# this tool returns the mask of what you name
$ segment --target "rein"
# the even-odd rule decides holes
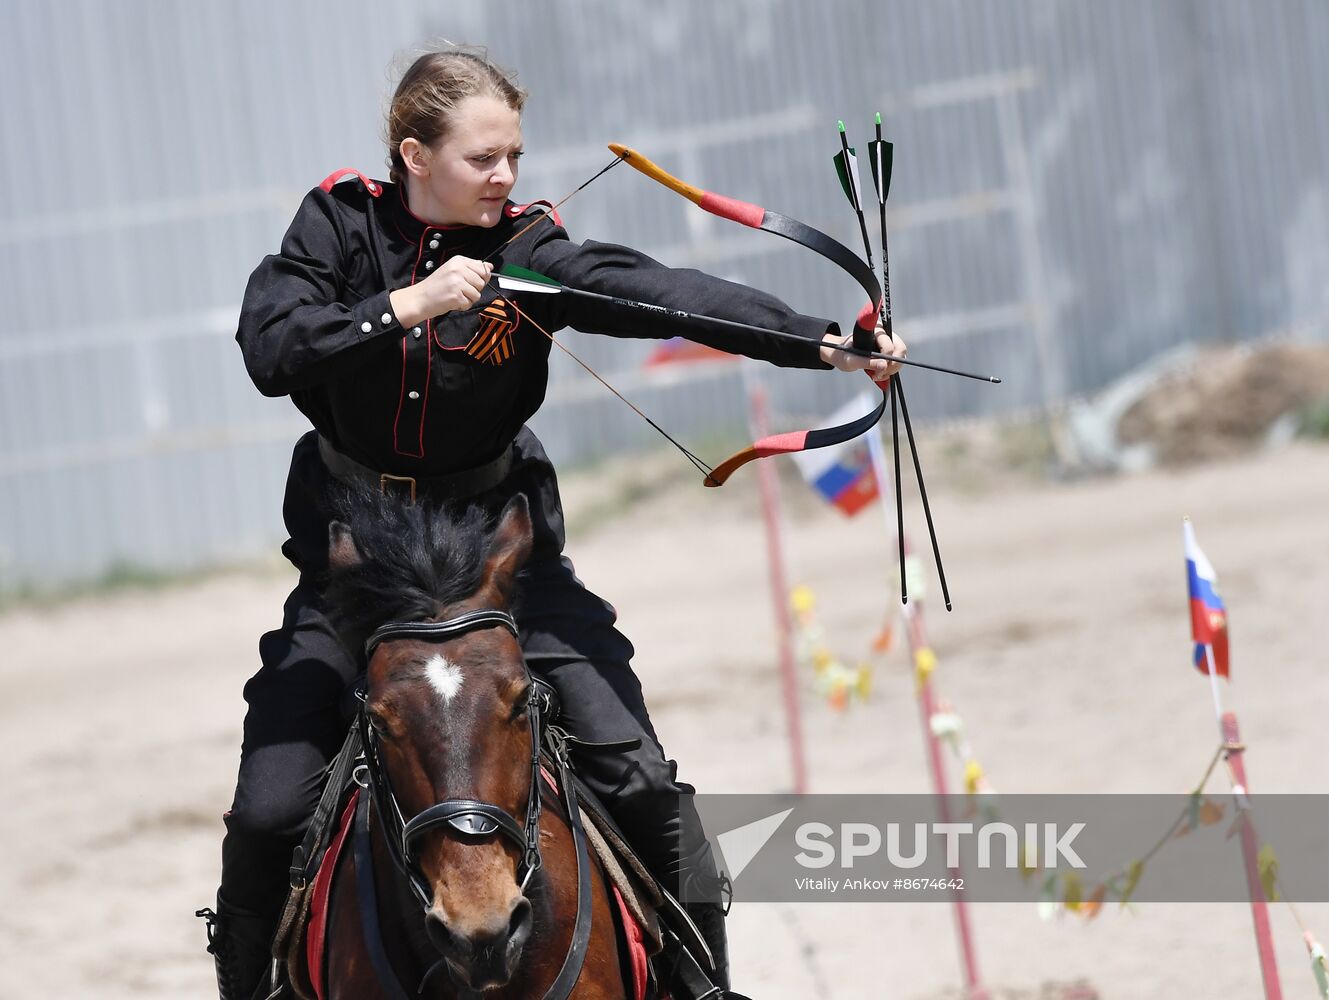
[[[378,736],[369,722],[364,696],[356,719],[364,752],[365,782],[384,833],[384,841],[394,867],[405,879],[426,914],[432,907],[432,895],[415,861],[413,846],[418,837],[442,825],[469,839],[501,834],[522,849],[522,866],[517,880],[522,894],[542,864],[539,841],[541,762],[541,743],[548,737],[559,772],[559,784],[574,842],[578,879],[577,910],[572,939],[560,971],[544,996],[544,1000],[567,1000],[579,977],[589,945],[591,929],[591,873],[586,838],[569,770],[567,747],[574,740],[547,724],[546,703],[552,704],[553,694],[540,691],[545,682],[533,680],[527,709],[531,736],[531,785],[523,824],[497,804],[473,799],[453,798],[434,804],[407,820],[402,812],[380,758]],[[363,927],[373,966],[385,987],[397,999],[405,996],[383,948],[369,853],[369,812],[363,798],[356,822],[357,872],[366,869],[357,879]],[[442,643],[475,630],[499,626],[518,636],[517,622],[509,613],[486,608],[439,622],[388,622],[374,631],[365,643],[366,662],[382,642],[403,637]],[[443,960],[425,973],[420,990]]]

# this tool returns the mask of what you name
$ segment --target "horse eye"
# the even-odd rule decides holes
[[[379,736],[388,737],[391,735],[387,722],[377,712],[369,711],[367,717],[370,726]]]
[[[533,690],[532,686],[528,686],[517,698],[514,702],[511,715],[513,721],[524,719],[528,716],[530,708]]]

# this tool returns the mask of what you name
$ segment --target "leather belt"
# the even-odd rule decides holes
[[[515,460],[514,447],[510,443],[498,457],[485,464],[446,475],[413,477],[381,472],[364,465],[338,451],[321,433],[318,437],[318,452],[325,466],[334,477],[344,482],[362,482],[376,484],[383,493],[406,489],[413,503],[419,495],[440,500],[464,499],[483,493],[502,482],[512,469]]]

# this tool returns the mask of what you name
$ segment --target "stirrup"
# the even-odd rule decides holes
[[[246,919],[254,919],[245,911],[234,910],[218,896],[217,910],[207,907],[195,911],[195,916],[206,921],[207,943],[206,951],[214,957],[219,999],[222,1000],[277,1000],[284,990],[279,982],[279,964],[266,949],[246,948],[253,940],[245,940],[245,932],[251,929],[245,926]],[[261,969],[253,960],[260,952],[264,957]]]
[[[687,873],[678,898],[683,907],[711,905],[718,906],[724,916],[727,917],[733,904],[733,884],[727,873],[719,872],[713,875],[695,869]]]
[[[662,987],[670,987],[674,982],[681,986],[689,1000],[751,1000],[745,995],[715,984],[697,956],[692,953],[666,924],[662,927],[664,944],[662,952],[655,957],[662,960],[662,967],[657,967],[657,972],[664,972],[665,976],[661,983]]]

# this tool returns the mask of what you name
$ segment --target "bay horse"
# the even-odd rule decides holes
[[[628,994],[606,880],[598,864],[588,857],[572,794],[560,801],[540,772],[539,747],[546,703],[526,666],[511,611],[519,572],[532,551],[532,525],[525,497],[510,500],[495,526],[479,508],[460,514],[391,497],[359,495],[330,527],[327,608],[344,641],[366,649],[367,671],[357,718],[366,764],[360,769],[354,850],[341,851],[328,900],[323,997],[327,1000],[404,1000],[409,997],[559,1000],[623,1000]]]

